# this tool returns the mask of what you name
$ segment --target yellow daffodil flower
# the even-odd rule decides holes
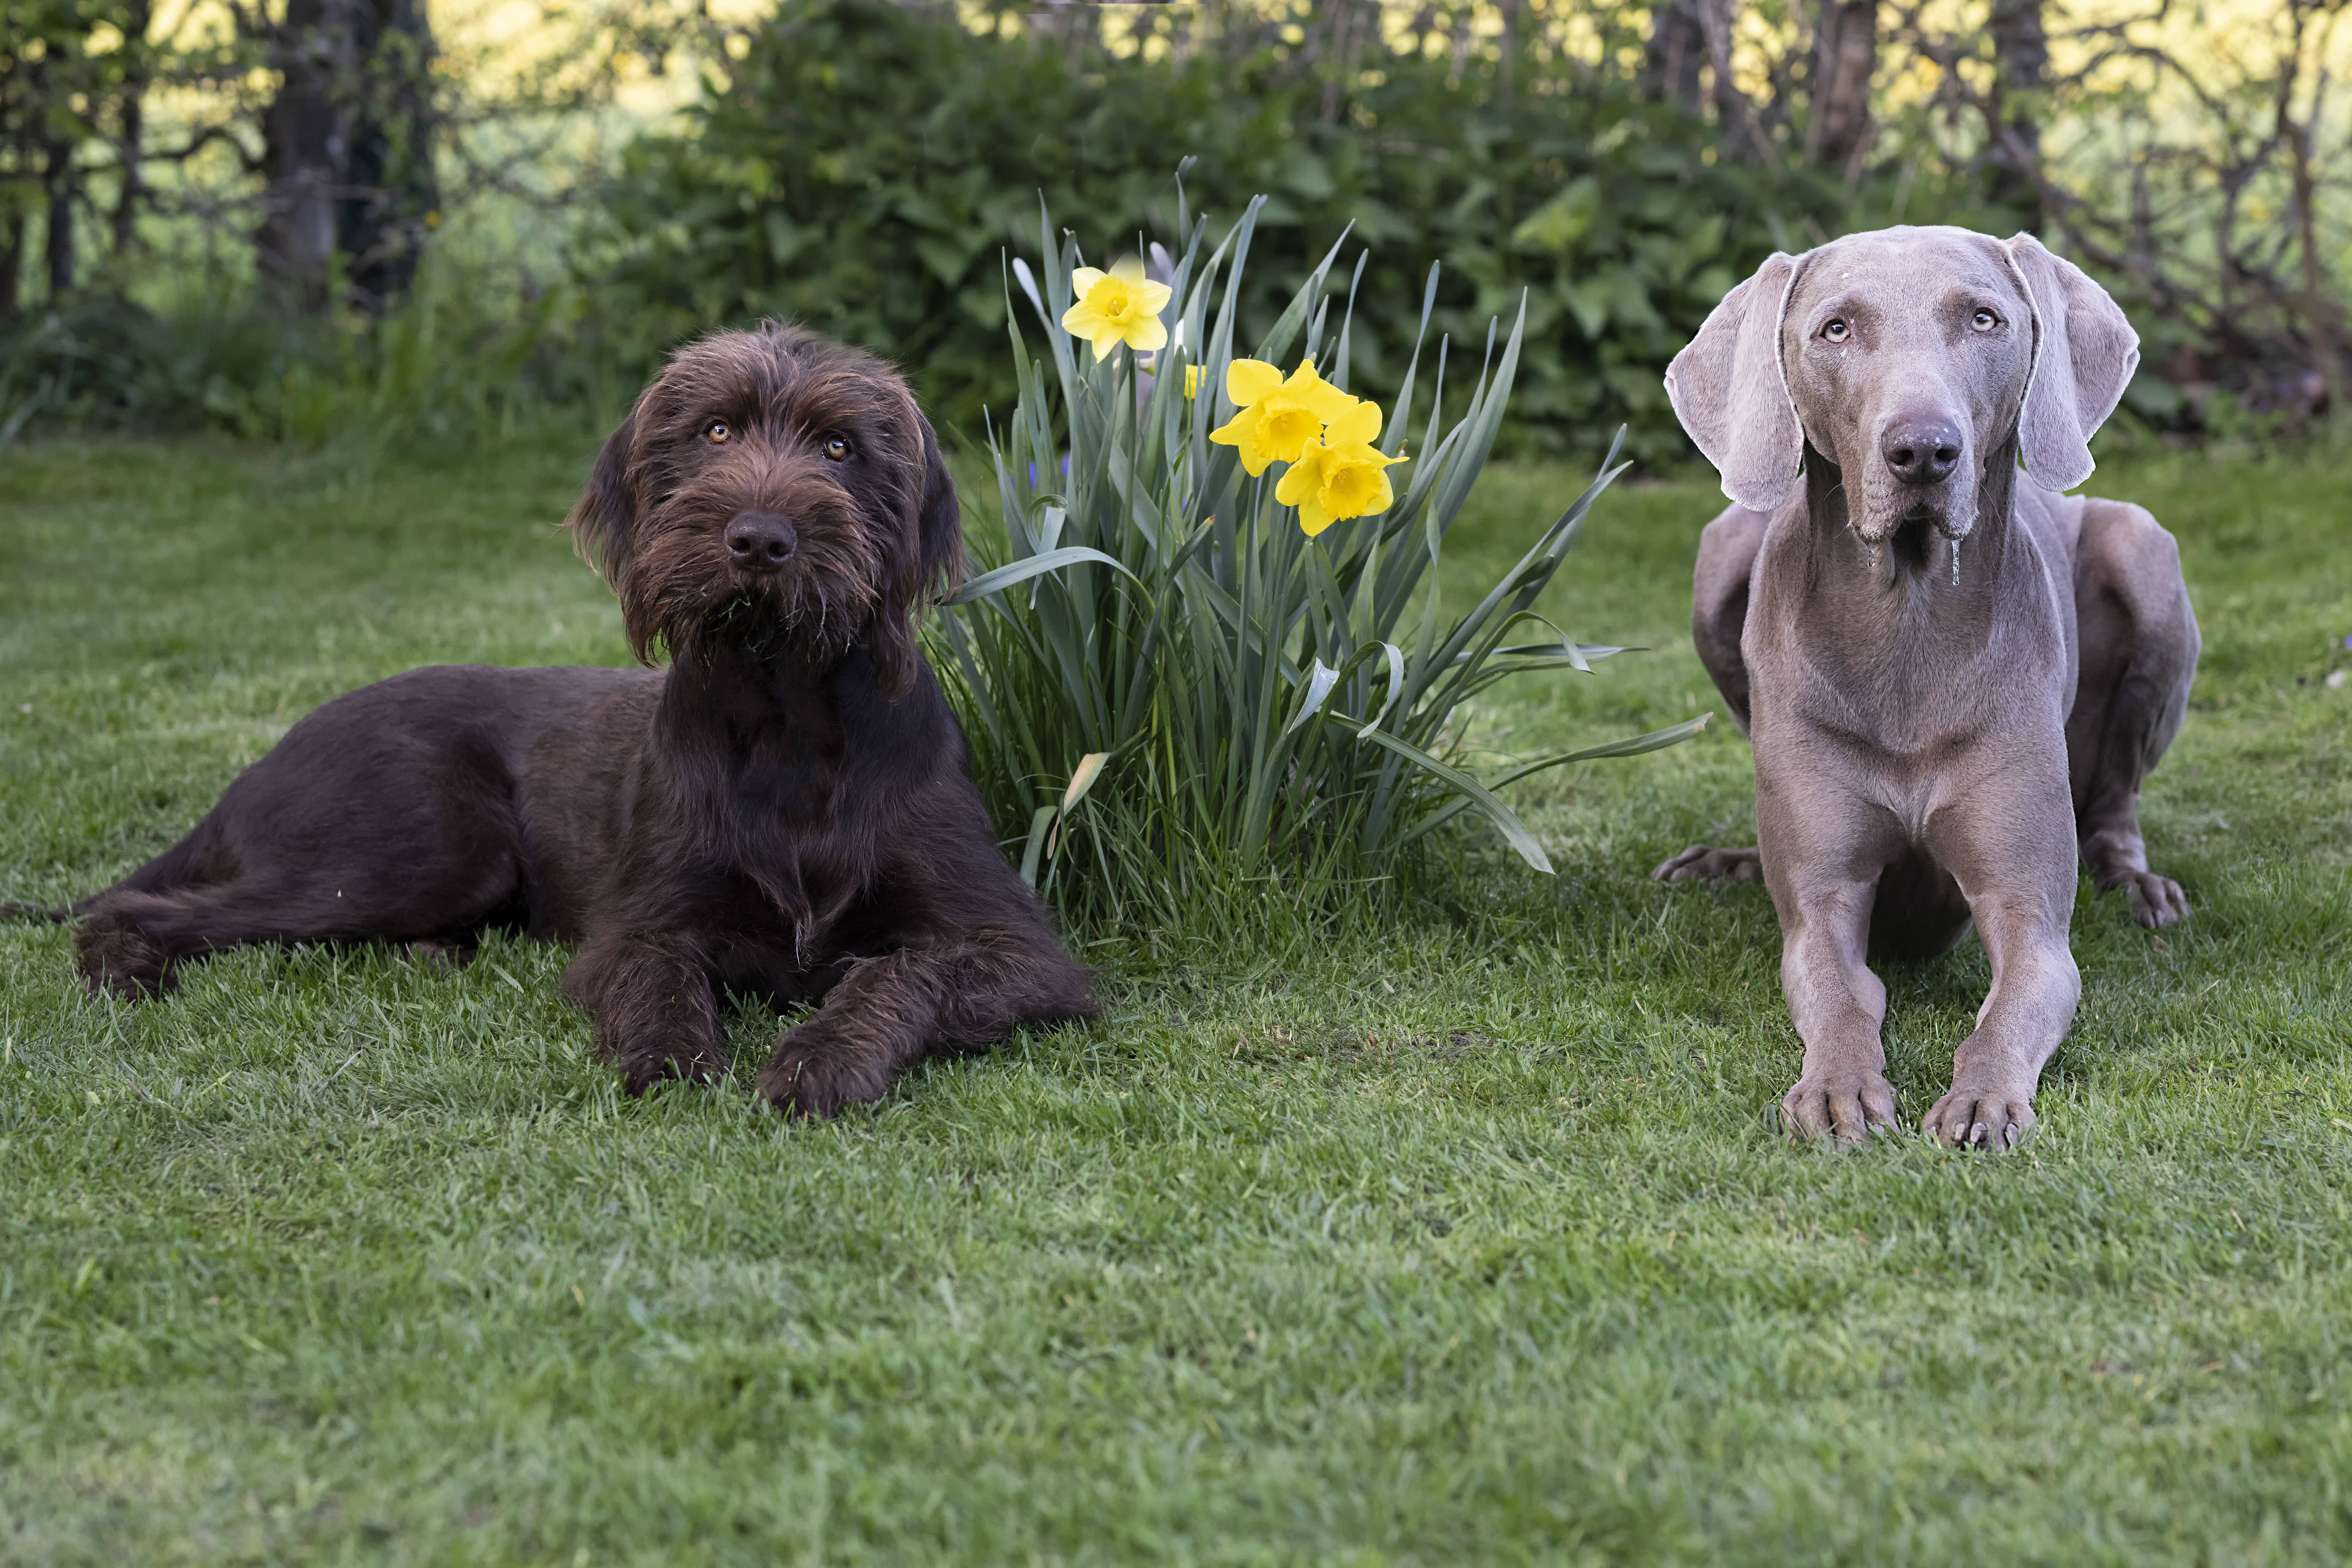
[[[1360,401],[1331,423],[1321,437],[1307,446],[1276,486],[1276,500],[1297,508],[1302,531],[1312,538],[1336,521],[1384,510],[1394,502],[1393,488],[1385,468],[1404,459],[1386,457],[1370,444],[1379,433],[1382,416],[1377,405]]]
[[[1230,422],[1211,433],[1211,441],[1238,447],[1244,470],[1255,479],[1275,461],[1295,463],[1326,426],[1364,404],[1322,381],[1307,360],[1286,382],[1276,366],[1244,358],[1230,363],[1226,379],[1226,395],[1240,410]],[[1373,409],[1375,431],[1379,416]]]
[[[1076,301],[1063,316],[1061,324],[1075,336],[1090,340],[1097,362],[1107,357],[1113,346],[1122,341],[1139,353],[1156,350],[1167,343],[1167,331],[1158,314],[1171,298],[1171,287],[1147,279],[1139,258],[1131,257],[1118,262],[1108,273],[1091,268],[1076,268],[1070,277]]]
[[[1189,401],[1197,397],[1204,368],[1193,363],[1185,367],[1184,396]]]

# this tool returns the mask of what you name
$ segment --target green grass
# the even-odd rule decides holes
[[[914,1074],[885,1104],[826,1126],[782,1125],[737,1084],[623,1100],[555,987],[563,952],[507,942],[454,977],[391,952],[246,950],[192,969],[177,998],[138,1007],[85,997],[59,930],[0,924],[0,1562],[961,1562],[2336,1563],[2352,1545],[2352,687],[2327,687],[2352,622],[2339,465],[2315,458],[2218,466],[2186,458],[2110,466],[2099,488],[2151,503],[2181,537],[2208,645],[2192,716],[2146,802],[2150,844],[2199,910],[2159,943],[2087,894],[2075,916],[2085,1001],[2038,1101],[2043,1127],[2022,1157],[1955,1155],[1895,1139],[1848,1154],[1785,1146],[1765,1119],[1797,1067],[1764,894],[1650,885],[1646,868],[1686,842],[1752,831],[1746,746],[1723,724],[1680,750],[1546,776],[1519,795],[1562,871],[1548,881],[1472,839],[1437,898],[1349,933],[1244,952],[1213,932],[1096,933],[1110,1020]],[[620,661],[614,608],[553,531],[591,447],[565,439],[423,471],[185,445],[42,445],[0,456],[0,897],[59,898],[102,884],[167,844],[299,713],[333,693],[425,661]],[[1685,633],[1688,564],[1712,488],[1675,482],[1606,497],[1555,597],[1578,636],[1655,646],[1489,706],[1484,733],[1514,752],[1656,728],[1714,704]],[[1988,974],[1975,945],[1889,976],[1891,1072],[1914,1121],[1940,1089]],[[1582,475],[1505,467],[1487,479],[1449,569],[1495,571]],[[738,1061],[762,1058],[773,1019],[737,1019]]]

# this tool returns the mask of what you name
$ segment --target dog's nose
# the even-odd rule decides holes
[[[796,532],[789,521],[777,514],[746,511],[731,519],[725,536],[735,564],[754,570],[769,570],[780,565],[791,556],[797,543]]]
[[[1922,486],[1941,482],[1952,473],[1961,457],[1962,438],[1954,426],[1941,419],[1901,420],[1888,429],[1882,445],[1882,454],[1898,479],[1906,485]]]

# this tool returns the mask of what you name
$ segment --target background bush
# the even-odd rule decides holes
[[[2347,385],[2352,258],[2352,31],[2334,26],[2337,0],[2295,0],[2211,16],[2124,0],[1968,0],[1934,9],[1857,0],[1202,0],[1181,6],[1020,8],[1007,0],[771,0],[721,18],[664,0],[537,1],[536,26],[516,31],[517,11],[396,0],[275,9],[200,0],[167,13],[128,0],[0,10],[0,439],[27,428],[207,423],[291,441],[501,431],[528,410],[599,420],[683,335],[777,313],[882,350],[910,368],[942,423],[977,438],[981,409],[1007,405],[1000,253],[1021,247],[1042,195],[1096,260],[1170,234],[1172,166],[1190,154],[1195,207],[1228,219],[1265,190],[1264,255],[1304,267],[1349,226],[1383,321],[1444,262],[1436,328],[1465,347],[1528,294],[1528,358],[1502,449],[1593,458],[1620,420],[1637,460],[1687,458],[1657,383],[1664,363],[1726,287],[1769,252],[1899,221],[2040,231],[2117,291],[2145,340],[2127,426],[2233,439],[2309,426]],[[1358,381],[1376,395],[1393,389],[1402,343],[1378,331],[1359,345]],[[1264,291],[1244,301],[1248,331],[1262,331],[1279,301]]]
[[[1779,174],[1711,157],[1713,129],[1594,72],[1574,91],[1500,95],[1437,58],[1396,57],[1336,121],[1319,112],[1318,89],[1270,53],[1243,64],[1071,57],[992,34],[975,36],[936,12],[851,0],[791,5],[750,37],[747,54],[674,131],[640,138],[600,204],[605,245],[583,276],[615,311],[658,342],[763,315],[796,317],[887,354],[906,365],[935,416],[977,434],[984,405],[1006,412],[1015,393],[1004,338],[1003,252],[1034,257],[1040,195],[1094,263],[1138,248],[1138,236],[1175,247],[1173,163],[1194,156],[1185,186],[1195,209],[1230,226],[1255,193],[1272,196],[1260,216],[1247,314],[1262,331],[1343,229],[1368,256],[1354,353],[1359,390],[1388,399],[1403,372],[1425,275],[1443,262],[1435,329],[1474,344],[1528,291],[1527,343],[1505,446],[1597,453],[1622,422],[1634,456],[1665,460],[1686,450],[1658,382],[1665,364],[1728,287],[1776,247],[1801,247],[1844,205],[1840,185],[1811,172]]]

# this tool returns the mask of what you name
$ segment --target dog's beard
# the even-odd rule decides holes
[[[676,601],[663,619],[663,638],[675,657],[706,664],[721,650],[744,651],[765,661],[788,657],[816,667],[830,666],[850,649],[871,614],[877,595],[863,577],[837,575],[814,563],[768,582],[723,581],[708,586],[703,594]]]
[[[804,519],[789,558],[772,571],[754,573],[736,564],[723,542],[723,530],[735,506],[683,509],[648,531],[615,583],[634,647],[649,662],[657,644],[674,658],[705,663],[727,649],[767,658],[792,658],[820,667],[835,662],[857,641],[879,600],[883,561],[859,518],[805,504],[797,509]]]

